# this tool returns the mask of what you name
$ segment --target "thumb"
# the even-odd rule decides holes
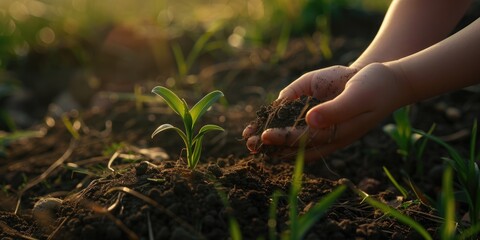
[[[371,111],[369,102],[372,100],[369,93],[368,89],[364,89],[360,88],[346,88],[342,93],[332,100],[325,102],[314,107],[307,112],[306,119],[309,126],[316,129],[325,128],[334,124],[338,124],[345,121],[353,118],[357,116]],[[348,91],[353,90],[355,91]]]

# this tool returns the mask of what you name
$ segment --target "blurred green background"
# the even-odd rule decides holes
[[[353,15],[363,19],[374,15],[378,24],[391,1],[383,0],[196,0],[157,1],[111,0],[0,0],[0,130],[12,130],[19,126],[28,127],[32,122],[32,118],[43,116],[52,102],[72,103],[68,108],[89,106],[96,92],[106,90],[116,92],[133,92],[133,83],[149,80],[172,86],[195,81],[191,76],[212,64],[236,57],[248,51],[262,52],[258,49],[269,49],[270,54],[261,57],[273,66],[285,57],[290,41],[301,37],[314,52],[317,48],[324,59],[331,59],[336,53],[331,50],[331,35],[342,28],[355,28],[355,20],[347,19]],[[332,21],[342,22],[345,17],[344,26],[340,22],[334,30]],[[371,31],[362,33],[368,38],[373,36]],[[70,94],[66,97],[62,95],[67,89]]]

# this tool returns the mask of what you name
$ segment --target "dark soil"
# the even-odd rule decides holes
[[[139,104],[119,97],[102,99],[102,106],[71,112],[66,116],[74,125],[80,137],[74,138],[60,118],[50,117],[29,129],[37,132],[39,136],[26,138],[11,142],[6,146],[6,155],[0,158],[0,239],[229,239],[229,218],[238,221],[244,239],[269,238],[269,209],[274,190],[288,193],[293,171],[293,163],[261,155],[250,155],[241,136],[243,128],[256,117],[256,109],[266,109],[258,118],[272,128],[284,123],[301,126],[305,107],[301,102],[277,102],[285,111],[260,106],[270,103],[266,99],[303,72],[332,64],[348,64],[369,41],[362,38],[353,41],[337,36],[332,47],[335,59],[326,60],[308,50],[305,42],[300,39],[292,39],[284,58],[274,65],[260,57],[266,55],[253,52],[228,60],[222,59],[197,75],[198,81],[194,84],[177,84],[175,91],[190,103],[196,101],[205,93],[215,89],[223,90],[227,99],[224,103],[215,105],[205,116],[204,123],[214,123],[227,129],[221,134],[210,133],[204,142],[203,157],[195,170],[188,169],[182,153],[182,140],[172,132],[161,133],[154,139],[149,138],[155,128],[164,122],[181,127],[178,117],[161,102],[147,102]],[[360,189],[418,221],[437,239],[437,231],[442,222],[435,210],[435,203],[422,203],[412,194],[406,199],[402,198],[381,169],[386,166],[403,186],[408,186],[403,180],[407,171],[418,189],[434,200],[438,198],[441,188],[439,184],[444,163],[442,157],[448,156],[445,150],[429,142],[422,160],[404,159],[398,154],[395,144],[382,130],[381,125],[350,146],[335,153],[322,161],[311,163],[305,167],[302,189],[298,198],[299,212],[303,213],[339,185],[338,179],[347,178]],[[422,239],[414,230],[366,204],[352,191],[347,190],[307,234],[307,239]],[[434,133],[463,153],[468,153],[470,130],[474,119],[480,116],[479,93],[462,90],[420,103],[412,105],[412,126],[426,131],[435,122],[437,126]],[[287,198],[282,198],[278,204],[276,234],[287,231],[289,224]],[[135,82],[148,90],[164,82]],[[423,170],[418,172],[409,170],[423,163]],[[304,97],[309,106],[316,105],[315,100]],[[286,116],[290,109],[295,109],[293,116]],[[459,217],[465,210],[458,205]],[[384,123],[393,122],[387,118]]]
[[[256,113],[257,117],[249,125],[253,126],[257,129],[254,135],[260,135],[265,130],[271,128],[299,127],[303,127],[307,125],[305,118],[307,112],[312,108],[322,102],[321,101],[312,96],[301,96],[301,97],[293,100],[285,99],[279,99],[274,101],[270,104],[262,106],[260,108]],[[270,155],[279,149],[275,146],[262,145],[257,149],[259,153]]]
[[[313,97],[307,96],[303,96],[299,98],[292,100],[283,99],[277,100],[266,106],[261,106],[257,113],[257,118],[250,124],[258,126],[258,130],[255,134],[259,134],[268,128],[280,128],[292,126],[297,127],[306,126],[305,117],[306,113],[312,108],[322,102]]]
[[[165,107],[147,106],[142,112],[136,112],[134,104],[127,102],[117,102],[106,112],[87,112],[83,116],[79,140],[73,140],[70,134],[59,121],[52,127],[40,126],[47,133],[40,139],[27,139],[16,142],[9,146],[8,159],[2,160],[0,176],[5,189],[2,193],[0,221],[1,237],[48,239],[132,239],[152,237],[156,239],[229,239],[229,217],[233,217],[239,222],[244,239],[268,238],[268,211],[274,190],[288,191],[294,164],[262,156],[249,156],[242,141],[237,141],[245,123],[254,117],[253,111],[245,115],[245,106],[240,103],[234,107],[225,108],[219,105],[207,114],[212,122],[222,124],[218,120],[225,116],[226,141],[214,135],[205,142],[205,157],[195,170],[188,169],[184,160],[175,160],[170,155],[180,154],[181,142],[174,134],[152,141],[149,136],[159,122],[176,121],[170,113],[161,119],[152,118],[152,113],[168,111]],[[395,151],[395,147],[379,129],[375,129],[364,139],[320,162],[309,165],[305,170],[303,188],[299,196],[300,212],[306,211],[309,207],[338,186],[337,179],[348,178],[361,189],[394,207],[402,206],[401,211],[423,224],[434,236],[441,222],[433,208],[412,199],[401,199],[382,172],[381,166],[386,165],[397,176],[401,176],[396,166],[403,162]],[[415,231],[367,205],[351,191],[347,191],[315,225],[309,233],[307,239],[421,239]],[[32,208],[37,201],[46,197],[60,198],[63,202],[58,206],[48,208],[52,215],[47,224],[40,218],[32,216]],[[467,103],[479,98],[473,94],[465,100],[465,94],[453,95],[417,106],[414,111],[417,118],[426,118],[439,102],[445,103],[460,96]],[[288,202],[285,197],[279,203],[277,215],[278,224],[275,230],[279,233],[288,230]],[[425,169],[433,169],[439,162],[440,149],[432,145],[425,157]],[[436,197],[438,186],[435,179],[416,178],[421,189]],[[467,120],[480,112],[479,106],[466,104],[460,109]],[[443,129],[454,122],[443,120],[443,114],[437,113],[439,129]],[[468,136],[451,140],[459,146],[465,146]],[[22,200],[18,214],[12,213],[20,195]],[[111,165],[112,171],[107,169],[108,162],[115,152],[119,153]],[[468,131],[468,121],[461,125],[458,118],[455,125]],[[59,165],[43,177],[51,165],[60,161]],[[112,120],[112,128],[104,125]],[[221,200],[224,195],[227,202]]]

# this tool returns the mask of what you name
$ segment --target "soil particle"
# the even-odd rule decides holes
[[[146,162],[142,162],[136,166],[135,171],[136,169],[136,174],[137,176],[141,176],[145,174],[148,168],[148,164]]]
[[[215,176],[216,178],[217,176],[217,178],[222,176],[223,174],[223,173],[220,167],[216,165],[211,165],[207,168],[208,172],[209,172]]]
[[[32,215],[36,222],[40,225],[42,229],[45,233],[51,233],[54,229],[54,224],[58,209],[59,209],[63,201],[63,200],[57,198],[48,197],[42,198],[37,201],[34,206],[32,210]]]
[[[264,129],[271,128],[281,128],[291,126],[306,126],[305,116],[309,109],[310,109],[322,102],[314,97],[308,96],[300,96],[302,97],[293,100],[281,99],[277,100],[266,106],[262,106],[257,112],[257,119],[253,121],[257,127],[258,125],[258,133],[262,133]]]
[[[252,135],[261,135],[264,130],[271,128],[300,127],[306,126],[307,124],[305,120],[306,113],[312,108],[322,102],[321,101],[311,96],[301,96],[301,97],[293,100],[283,99],[279,99],[266,106],[262,106],[256,113],[258,117],[249,124],[256,127],[256,132]],[[262,145],[256,151],[264,153],[268,155],[276,152],[277,148],[278,147]],[[284,137],[288,137],[288,133],[287,135]]]

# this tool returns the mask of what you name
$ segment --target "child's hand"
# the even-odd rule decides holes
[[[318,70],[307,73],[302,76],[281,91],[278,97],[278,99],[282,98],[293,99],[297,98],[303,95],[316,96],[319,100],[324,101],[331,100],[343,91],[346,83],[358,70],[357,69],[343,66],[335,66]],[[243,135],[244,139],[247,139],[247,147],[251,152],[255,152],[260,144],[260,136],[254,135],[258,127],[250,125],[245,128]],[[265,144],[268,144],[268,140],[277,140],[274,136],[267,134],[267,136]]]
[[[312,77],[308,80],[304,80],[304,76],[293,83],[281,92],[280,96],[287,97],[296,97],[303,94],[308,94],[318,98],[333,99],[318,105],[310,110],[306,115],[307,129],[290,128],[282,129],[268,129],[259,136],[252,136],[248,135],[256,126],[248,126],[244,132],[244,137],[248,136],[247,146],[253,152],[260,143],[271,145],[284,146],[283,150],[278,153],[278,157],[293,158],[297,151],[298,140],[302,134],[308,134],[306,160],[312,160],[320,158],[334,151],[351,143],[362,136],[398,107],[408,102],[413,98],[407,86],[395,76],[389,68],[382,64],[374,63],[357,72],[351,69],[350,75],[355,75],[345,84],[345,78],[338,78],[334,80],[323,77],[332,75],[318,75],[326,70],[328,74],[333,73],[331,68],[310,73]],[[342,67],[333,67],[340,70],[347,74],[348,68]],[[328,83],[337,83],[327,93]],[[337,91],[338,96],[329,94],[333,92]]]

